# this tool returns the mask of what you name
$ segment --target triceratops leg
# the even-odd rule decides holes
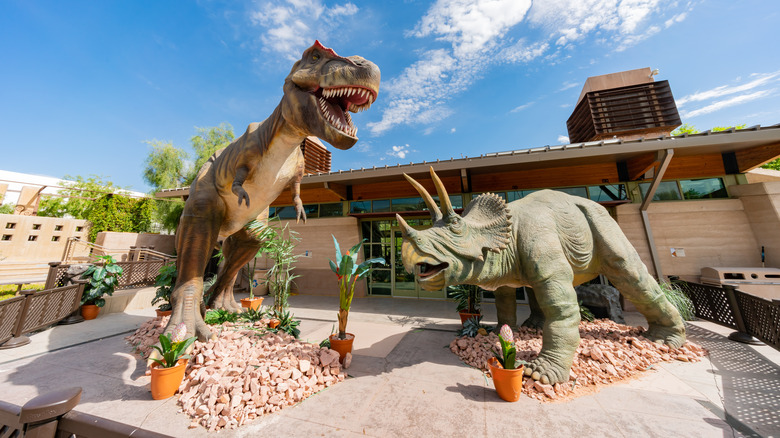
[[[566,266],[554,271],[554,275],[549,277],[544,281],[533,285],[534,290],[537,301],[544,315],[543,338],[543,345],[538,357],[531,362],[524,371],[526,375],[545,384],[552,384],[568,381],[575,351],[580,341],[578,326],[580,321],[579,309],[576,297],[576,293],[572,285],[573,276],[570,267]]]
[[[210,307],[217,309],[224,309],[233,312],[242,311],[241,307],[235,300],[233,293],[233,288],[237,275],[241,268],[251,261],[255,256],[261,245],[245,228],[243,228],[227,238],[223,244],[222,249],[225,258],[224,262],[220,267],[216,282],[211,290]]]
[[[517,325],[517,309],[515,288],[511,287],[499,287],[494,293],[498,324],[495,330],[497,334],[504,323],[514,330]]]
[[[528,299],[530,311],[530,315],[522,324],[521,326],[536,329],[542,329],[545,321],[544,315],[536,299],[535,293],[532,288],[526,287],[525,289]]]

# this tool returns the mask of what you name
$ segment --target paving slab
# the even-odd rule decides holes
[[[710,350],[710,356],[697,363],[660,363],[637,379],[598,388],[594,393],[566,401],[542,402],[523,396],[516,404],[499,400],[487,375],[460,362],[447,348],[460,325],[451,303],[441,301],[376,299],[355,299],[348,328],[357,335],[350,378],[315,395],[297,405],[260,418],[237,429],[220,431],[219,436],[233,437],[286,435],[295,436],[465,436],[472,437],[553,435],[558,436],[662,437],[675,436],[780,436],[780,352],[727,341],[728,331],[706,322],[689,324],[689,338]],[[144,362],[133,355],[123,337],[153,314],[149,312],[113,314],[91,322],[58,327],[33,335],[35,347],[0,357],[0,400],[21,404],[38,394],[69,386],[81,386],[85,391],[77,410],[174,436],[216,436],[202,428],[187,429],[192,420],[178,412],[175,398],[155,402],[150,396]],[[301,319],[302,338],[318,343],[329,334],[336,320],[335,297],[290,297],[293,313]],[[520,322],[527,311],[522,305],[517,312]],[[629,321],[641,321],[641,316],[627,314]]]

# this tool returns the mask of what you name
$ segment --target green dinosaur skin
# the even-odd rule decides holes
[[[543,346],[538,356],[525,370],[526,375],[545,383],[567,382],[575,351],[580,341],[578,327],[580,318],[575,286],[603,274],[647,318],[649,329],[645,336],[654,341],[666,343],[675,349],[685,343],[685,326],[678,312],[665,296],[618,225],[603,207],[590,200],[544,189],[508,204],[494,194],[481,195],[472,201],[461,216],[456,214],[449,205],[442,205],[441,212],[421,185],[418,189],[426,200],[435,222],[431,228],[418,231],[408,227],[401,217],[396,216],[403,230],[402,259],[406,270],[414,273],[425,290],[438,290],[446,285],[475,284],[487,290],[495,290],[502,286],[516,287],[527,286],[532,288],[543,318],[537,317],[526,323],[543,325]],[[496,298],[499,326],[505,323],[516,325],[514,296],[502,292]],[[432,176],[439,192],[439,199],[448,199],[443,186],[431,168]]]
[[[350,148],[358,141],[355,128],[348,113],[363,111],[375,101],[379,89],[380,72],[376,65],[358,56],[342,57],[316,41],[293,66],[284,83],[282,99],[269,118],[260,123],[251,123],[245,133],[225,148],[218,151],[203,166],[191,187],[176,236],[178,280],[171,301],[174,310],[165,332],[171,332],[176,325],[182,322],[186,323],[188,336],[196,336],[202,341],[214,337],[203,319],[203,275],[208,261],[219,240],[224,239],[222,250],[225,260],[220,269],[210,300],[211,307],[237,311],[242,308],[234,301],[232,290],[238,271],[257,254],[260,244],[245,227],[252,219],[267,219],[268,207],[286,187],[290,186],[298,219],[306,220],[300,196],[300,182],[303,175],[304,160],[299,146],[307,136],[317,136],[343,151]]]

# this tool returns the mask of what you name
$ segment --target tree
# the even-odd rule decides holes
[[[197,134],[190,138],[192,147],[196,155],[196,159],[194,165],[191,169],[186,178],[186,184],[191,184],[194,180],[201,168],[216,151],[225,147],[231,143],[234,139],[233,127],[230,124],[222,122],[219,126],[207,128],[196,127]]]
[[[699,132],[694,126],[687,123],[685,123],[676,129],[677,130],[672,131],[671,135],[676,136],[686,134],[695,134]],[[776,170],[780,171],[780,157],[761,166],[761,168]],[[728,127],[716,126],[711,129],[712,132],[716,132],[725,131],[733,127]],[[733,128],[738,129],[743,129],[747,127],[747,124],[734,125]]]
[[[3,204],[4,195],[0,195],[0,214],[12,214],[14,209],[14,205],[10,204]]]
[[[106,194],[120,193],[126,189],[119,187],[97,175],[92,175],[86,178],[79,176],[73,176],[65,175],[63,185],[66,188],[59,190],[59,197],[47,196],[42,197],[38,210],[38,216],[55,217],[63,217],[67,215],[77,219],[87,219],[85,212],[90,206],[94,199]]]

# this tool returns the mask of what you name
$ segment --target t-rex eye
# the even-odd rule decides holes
[[[315,62],[319,60],[320,56],[321,55],[314,53],[311,58],[312,62]]]

